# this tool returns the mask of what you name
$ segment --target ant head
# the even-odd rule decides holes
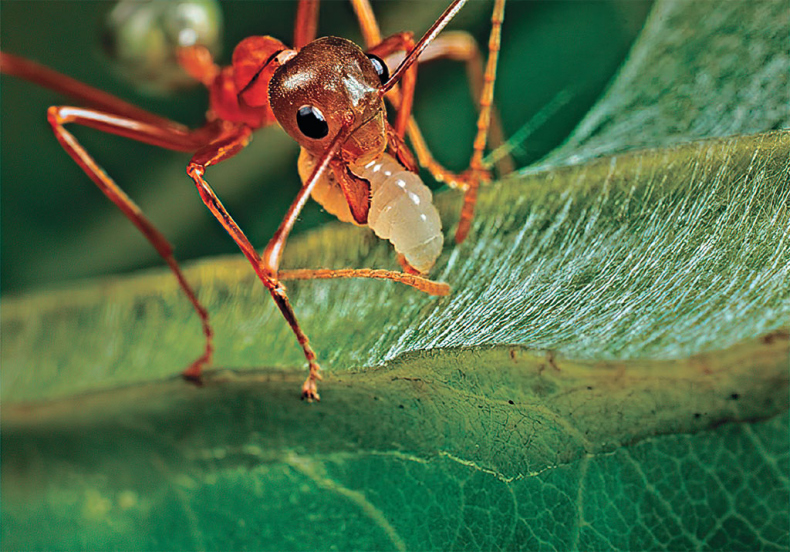
[[[386,147],[385,118],[386,114],[380,90],[388,78],[386,65],[374,56],[368,56],[353,42],[338,37],[324,37],[309,43],[296,53],[286,50],[282,65],[274,72],[269,87],[269,99],[272,110],[281,126],[303,147],[318,157],[324,152],[335,137],[350,122],[350,132],[342,147],[342,155],[348,161],[363,162],[379,156]]]
[[[390,76],[384,62],[375,56],[368,56],[353,42],[337,37],[320,38],[304,46],[300,51],[284,50],[277,55],[277,67],[268,86],[269,103],[278,122],[299,144],[315,156],[320,156],[328,149],[340,132],[348,134],[342,141],[340,155],[348,162],[364,163],[381,155],[387,146],[385,118],[386,113],[382,97],[397,83],[430,43],[458,12],[468,0],[454,0],[414,47]]]

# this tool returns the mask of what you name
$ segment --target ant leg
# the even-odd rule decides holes
[[[348,137],[353,121],[353,115],[345,118],[343,125],[315,165],[312,173],[302,186],[274,235],[267,245],[262,258],[267,270],[274,273],[278,271],[285,243],[294,225],[299,214],[304,206],[322,174],[329,168],[330,163],[338,154],[344,141]]]
[[[350,125],[345,125],[335,138],[317,166],[314,173],[301,189],[277,231],[265,250],[263,260],[259,255],[238,225],[229,214],[210,186],[203,177],[206,168],[231,157],[240,151],[249,142],[251,131],[248,127],[242,127],[233,135],[224,138],[205,147],[194,156],[187,168],[187,173],[194,181],[204,203],[238,245],[251,264],[256,274],[269,292],[294,333],[302,348],[310,369],[309,375],[303,386],[302,396],[309,401],[320,399],[317,390],[317,382],[320,378],[320,368],[308,339],[299,325],[286,293],[286,287],[277,279],[277,270],[284,243],[300,211],[321,174],[328,166],[330,161],[338,152],[344,140],[347,136]]]
[[[293,269],[278,271],[278,277],[281,281],[294,280],[321,279],[356,278],[385,279],[395,281],[412,287],[427,294],[435,296],[445,296],[450,294],[450,288],[448,284],[427,279],[414,272],[400,272],[381,269]]]
[[[367,48],[371,48],[376,45],[382,42],[382,38],[376,17],[368,0],[351,0],[352,7],[354,11]]]
[[[468,169],[460,175],[447,170],[434,160],[413,117],[408,118],[408,132],[420,164],[428,169],[436,180],[466,191],[455,242],[461,243],[469,232],[480,181],[488,178],[488,173],[482,163],[483,153],[491,126],[492,144],[504,142],[498,117],[493,107],[493,92],[504,11],[505,0],[496,0],[492,20],[492,27],[489,43],[489,55],[485,70],[481,68],[482,62],[476,44],[459,33],[451,33],[438,37],[426,50],[420,62],[444,57],[466,61],[473,91],[478,102],[479,114],[472,155]],[[377,23],[367,0],[351,0],[368,46],[374,43],[382,43]],[[385,55],[399,51],[373,46],[371,51],[379,51]],[[513,166],[511,161],[510,165],[499,166],[506,171]]]
[[[320,399],[317,389],[317,381],[321,379],[319,366],[314,353],[309,345],[308,340],[297,323],[287,297],[285,287],[276,278],[287,238],[298,216],[322,174],[328,169],[331,161],[339,152],[343,143],[349,134],[353,121],[353,117],[345,119],[344,124],[320,159],[316,164],[311,175],[303,185],[282,221],[280,225],[264,251],[261,265],[257,269],[265,272],[277,285],[269,288],[273,298],[291,326],[302,346],[309,365],[309,374],[302,387],[302,398],[311,401]]]
[[[203,366],[210,363],[213,351],[213,331],[209,323],[208,313],[198,300],[194,291],[185,278],[173,254],[173,247],[136,205],[97,163],[71,133],[64,128],[65,124],[74,123],[134,139],[151,144],[178,150],[190,150],[196,145],[200,136],[187,133],[177,133],[170,129],[93,110],[54,106],[48,109],[48,118],[58,142],[99,188],[145,236],[168,265],[200,319],[205,340],[205,352],[182,373],[186,379],[198,381]]]
[[[297,10],[294,34],[293,43],[293,47],[298,50],[316,38],[319,9],[319,0],[300,0]]]
[[[300,212],[323,173],[327,170],[332,159],[337,155],[353,124],[353,120],[346,120],[343,126],[316,164],[311,175],[304,183],[276,232],[265,249],[262,258],[263,270],[273,278],[279,278],[279,267],[286,240]],[[432,282],[419,277],[385,270],[357,269],[348,269],[344,270],[299,270],[284,272],[285,276],[294,279],[363,277],[395,280],[436,295],[443,295],[449,293],[449,287],[444,284]],[[295,320],[286,316],[303,347],[310,366],[310,373],[303,386],[302,393],[303,397],[309,400],[318,399],[317,382],[320,378],[318,365],[307,343],[307,338],[303,336]],[[284,288],[280,284],[281,299],[290,310]],[[272,289],[272,294],[277,302],[278,298]],[[284,306],[280,308],[285,315]],[[278,306],[282,304],[278,300]]]
[[[244,148],[249,142],[252,131],[249,127],[243,126],[237,129],[235,133],[205,146],[195,154],[187,167],[186,171],[196,185],[204,203],[238,245],[245,256],[253,265],[256,270],[260,264],[260,258],[257,252],[238,225],[229,214],[213,190],[203,177],[206,168],[232,157]],[[269,289],[268,278],[262,277],[265,283]]]
[[[492,25],[488,46],[489,52],[484,75],[484,83],[479,102],[479,115],[477,123],[477,132],[473,145],[473,152],[468,171],[469,177],[468,184],[455,237],[456,243],[462,243],[469,232],[477,198],[477,191],[481,178],[485,170],[482,162],[490,125],[498,57],[501,41],[501,29],[504,18],[505,0],[496,0],[491,21]]]
[[[485,84],[485,73],[482,56],[476,41],[470,34],[464,31],[451,31],[439,36],[428,47],[420,59],[421,64],[440,59],[445,59],[461,62],[466,65],[466,71],[472,97],[476,103],[480,101]],[[411,120],[414,128],[410,130],[410,136],[420,163],[430,171],[436,179],[444,181],[453,180],[453,175],[434,160],[417,126],[416,121]],[[491,117],[488,138],[492,148],[498,147],[505,143],[505,139],[500,116],[496,107],[491,105]],[[504,175],[516,170],[512,158],[508,154],[497,162],[498,175]],[[446,175],[442,180],[441,175]]]
[[[320,178],[340,149],[354,121],[347,121],[320,159],[313,171],[298,193],[280,225],[261,256],[257,252],[243,232],[227,211],[204,177],[206,168],[231,157],[240,151],[249,142],[251,131],[248,127],[241,127],[233,134],[206,146],[194,156],[187,168],[187,173],[194,181],[204,203],[237,244],[252,266],[256,274],[267,289],[294,333],[308,362],[310,371],[302,389],[302,397],[310,401],[320,399],[317,389],[317,382],[320,378],[320,367],[307,337],[299,325],[279,273],[279,266],[286,240],[300,212]],[[336,278],[361,277],[395,280],[436,295],[446,295],[450,288],[444,284],[432,282],[421,277],[381,270],[303,270],[287,271],[282,274],[289,279]]]
[[[135,120],[170,129],[177,133],[189,134],[189,128],[149,112],[108,93],[81,82],[35,62],[4,52],[0,52],[0,73],[15,76],[85,103],[94,109]]]

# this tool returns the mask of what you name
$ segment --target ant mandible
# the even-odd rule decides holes
[[[292,329],[309,364],[309,374],[302,387],[302,397],[310,401],[320,399],[316,386],[321,374],[314,351],[298,323],[282,280],[293,279],[363,277],[396,280],[432,295],[447,295],[450,286],[424,278],[440,253],[443,241],[438,213],[431,203],[431,193],[416,176],[417,164],[403,137],[408,131],[417,159],[437,180],[466,191],[456,238],[459,243],[468,235],[479,183],[490,177],[482,162],[491,120],[493,91],[505,0],[495,0],[488,59],[479,92],[479,116],[469,169],[460,175],[444,169],[432,157],[411,115],[418,59],[447,57],[472,61],[480,52],[463,37],[436,37],[468,0],[454,0],[417,43],[408,31],[382,38],[368,0],[351,0],[369,51],[365,52],[351,41],[335,37],[316,38],[319,0],[299,0],[292,49],[271,36],[251,36],[235,46],[230,67],[217,67],[206,47],[195,45],[178,48],[178,61],[185,71],[208,88],[210,105],[206,123],[195,131],[139,108],[109,94],[23,58],[0,51],[0,70],[75,98],[91,107],[51,106],[46,114],[59,143],[99,188],[147,238],[167,264],[201,320],[205,341],[204,353],[182,373],[187,380],[200,381],[202,370],[213,358],[213,333],[206,311],[180,269],[168,241],[64,126],[73,123],[175,151],[195,152],[186,169],[205,204],[241,249]],[[298,169],[304,183],[263,254],[259,255],[204,178],[206,168],[234,156],[248,144],[253,130],[277,123],[302,146]],[[367,269],[279,271],[279,266],[287,237],[310,194],[330,212],[342,220],[368,226],[394,244],[405,272]],[[406,55],[391,75],[382,59],[400,52]],[[383,99],[386,94],[398,110],[393,126],[388,123]]]

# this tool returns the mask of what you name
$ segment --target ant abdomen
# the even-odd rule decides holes
[[[383,154],[379,158],[362,165],[356,165],[349,167],[354,175],[370,182],[371,198],[367,224],[378,237],[390,241],[397,252],[404,256],[408,264],[423,274],[429,272],[442,250],[443,240],[440,215],[432,202],[432,193],[417,175],[405,169],[391,155]],[[343,193],[331,171],[326,171],[312,192],[312,197],[328,212],[342,221],[356,224]],[[300,176],[303,182],[311,175],[315,164],[315,157],[302,148],[298,164]]]

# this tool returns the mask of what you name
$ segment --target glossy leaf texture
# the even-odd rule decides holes
[[[473,233],[464,246],[446,249],[434,274],[455,289],[449,298],[433,299],[394,284],[370,281],[292,282],[293,305],[327,370],[321,404],[308,406],[297,400],[302,360],[289,330],[242,260],[206,260],[187,271],[213,316],[217,337],[217,367],[203,388],[188,387],[174,376],[200,349],[199,326],[168,275],[160,272],[5,300],[2,313],[3,483],[3,544],[4,548],[275,549],[787,549],[789,542],[788,371],[790,356],[790,135],[787,131],[788,69],[786,3],[762,1],[753,3],[658,2],[631,54],[607,93],[565,145],[540,164],[483,190]],[[287,267],[394,266],[389,248],[358,228],[332,224],[289,244]],[[458,196],[443,193],[438,201],[449,227],[459,208]]]

